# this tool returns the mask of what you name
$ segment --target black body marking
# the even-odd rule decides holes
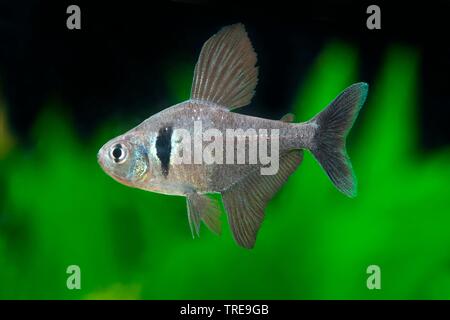
[[[169,172],[169,167],[171,152],[171,138],[173,131],[172,126],[165,126],[159,130],[158,135],[156,141],[156,152],[161,164],[162,173],[166,178]]]

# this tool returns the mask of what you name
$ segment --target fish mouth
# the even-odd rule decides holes
[[[108,165],[107,165],[105,160],[102,156],[102,154],[101,150],[100,150],[97,155],[97,161],[99,165],[103,170],[106,173],[110,176],[114,178],[116,178],[111,170],[109,170]]]
[[[99,165],[106,174],[114,178],[115,179],[117,179],[114,175],[112,171],[109,168],[107,164],[107,163],[102,155],[103,154],[102,149],[97,153],[97,161]]]
[[[101,168],[105,171],[105,167],[104,160],[102,158],[101,153],[101,149],[97,154],[97,161]]]
[[[104,172],[114,180],[120,183],[128,186],[132,186],[129,181],[128,181],[122,177],[119,176],[115,174],[114,173],[112,170],[109,170],[107,165],[103,157],[101,156],[102,152],[100,150],[99,153],[97,155],[97,161]]]
[[[97,155],[97,161],[104,171],[107,172],[109,171],[107,159],[108,155],[108,150],[110,149],[111,143],[112,142],[107,142],[98,150]]]

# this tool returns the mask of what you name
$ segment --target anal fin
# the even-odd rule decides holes
[[[276,193],[300,164],[303,158],[303,154],[302,150],[293,150],[280,157],[278,172],[274,175],[260,175],[260,168],[257,168],[247,175],[239,180],[222,194],[223,203],[227,212],[228,220],[235,240],[240,246],[251,249],[254,245],[256,240],[257,233],[264,217],[264,210],[268,202]]]

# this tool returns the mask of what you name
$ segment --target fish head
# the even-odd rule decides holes
[[[149,163],[147,150],[143,136],[137,133],[132,134],[126,134],[113,139],[109,141],[101,147],[97,155],[98,161],[103,170],[110,176],[117,181],[128,186],[139,187],[140,182],[144,181],[149,171]]]

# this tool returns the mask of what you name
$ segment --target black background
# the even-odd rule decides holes
[[[8,108],[8,114],[14,133],[26,141],[35,118],[49,98],[58,95],[75,120],[80,135],[88,138],[96,127],[112,114],[135,119],[136,123],[177,101],[169,101],[164,75],[167,68],[171,68],[174,56],[192,63],[192,71],[202,44],[222,26],[238,22],[244,23],[257,53],[260,70],[260,78],[253,108],[243,108],[239,112],[270,118],[278,118],[288,111],[296,89],[324,44],[331,39],[342,39],[357,46],[361,57],[360,81],[373,82],[383,61],[385,49],[394,43],[402,43],[419,49],[421,55],[420,76],[420,106],[421,148],[429,151],[447,146],[450,142],[449,126],[450,86],[449,5],[444,1],[428,2],[380,2],[322,1],[296,2],[170,1],[159,2],[153,1],[35,1],[0,2],[0,82]],[[366,7],[371,4],[378,4],[381,8],[382,30],[371,30],[366,29]],[[81,7],[81,30],[67,30],[66,25],[66,9],[72,3]]]
[[[448,309],[449,301],[419,301],[415,300],[401,301],[349,301],[331,300],[327,301],[297,300],[243,300],[237,301],[215,300],[188,300],[166,301],[159,300],[145,301],[92,301],[0,301],[1,309],[10,311],[17,315],[27,315],[32,311],[33,315],[40,314],[47,316],[55,315],[58,319],[69,316],[77,318],[98,313],[99,316],[105,317],[105,315],[125,318],[145,316],[150,319],[208,319],[207,316],[180,315],[180,309],[188,304],[196,306],[206,306],[224,309],[223,304],[239,304],[246,305],[265,304],[269,306],[270,313],[266,315],[228,315],[216,313],[209,319],[273,319],[300,318],[311,315],[318,317],[334,318],[341,315],[346,318],[365,319],[380,319],[388,315],[403,318],[412,316],[426,318],[433,314],[444,314]]]

